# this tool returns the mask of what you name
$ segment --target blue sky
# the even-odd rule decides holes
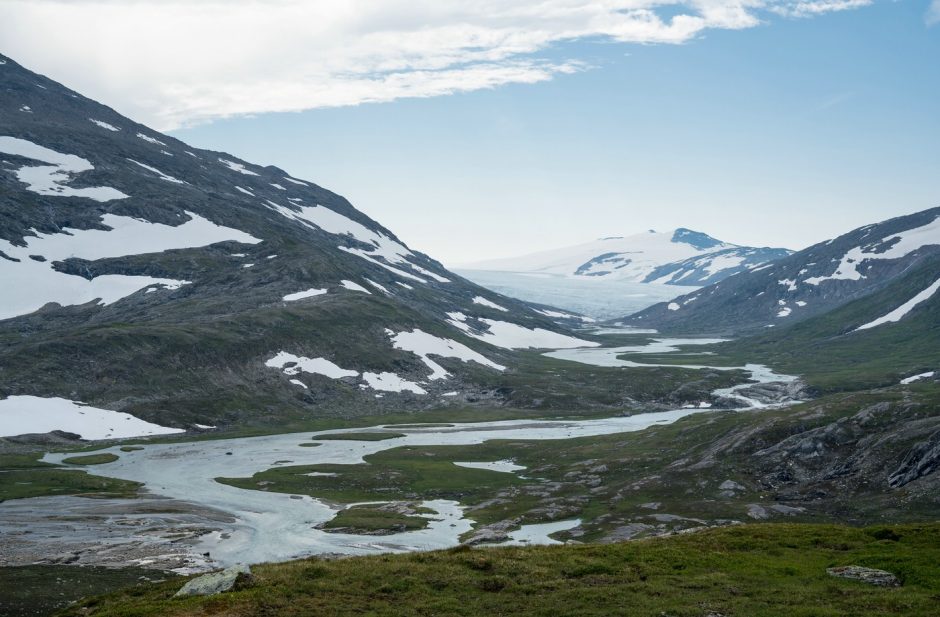
[[[271,113],[262,106],[246,115],[236,107],[183,114],[172,134],[197,146],[225,150],[250,161],[278,166],[346,196],[412,246],[451,265],[583,242],[597,237],[686,226],[732,242],[800,248],[867,223],[940,205],[940,25],[931,25],[928,2],[900,0],[799,17],[761,14],[760,23],[703,28],[675,44],[642,44],[604,34],[553,40],[510,60],[536,61],[537,67],[566,67],[535,78],[508,79],[489,88],[452,88],[453,93],[348,105],[334,101],[303,111]],[[71,86],[78,77],[75,67],[53,65],[49,72]],[[119,86],[99,80],[85,87],[121,97]],[[261,81],[245,100],[270,100]],[[665,20],[686,9],[668,6],[657,14]],[[114,106],[135,111],[140,102],[127,98]],[[29,67],[42,71],[42,55]]]

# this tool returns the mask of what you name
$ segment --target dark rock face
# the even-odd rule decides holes
[[[940,469],[940,430],[932,435],[926,441],[916,444],[905,457],[901,464],[888,478],[888,484],[894,488],[899,488]]]

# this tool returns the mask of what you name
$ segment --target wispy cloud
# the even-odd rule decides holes
[[[933,26],[940,23],[940,0],[933,0],[929,6],[925,16],[925,22],[928,27]]]
[[[806,17],[865,6],[872,0],[388,0],[253,0],[241,2],[217,0],[0,0],[0,37],[7,55],[163,129],[230,116],[389,101],[405,97],[429,97],[496,87],[513,83],[536,83],[586,68],[578,58],[546,58],[557,44],[587,38],[600,38],[622,43],[682,44],[712,29],[749,29],[776,15]]]

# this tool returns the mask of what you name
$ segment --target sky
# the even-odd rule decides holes
[[[585,242],[598,237],[688,227],[734,243],[799,249],[868,223],[940,205],[940,0],[453,0],[236,1],[203,0],[0,0],[0,53],[194,146],[226,151],[254,163],[275,165],[341,194],[412,246],[452,266]]]

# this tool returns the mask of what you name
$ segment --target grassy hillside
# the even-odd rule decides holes
[[[835,526],[790,524],[741,526],[627,543],[524,548],[468,549],[335,560],[311,559],[253,567],[253,579],[237,591],[209,598],[172,599],[183,583],[179,579],[148,587],[138,587],[83,601],[61,615],[125,616],[256,615],[541,615],[701,617],[705,615],[773,616],[833,616],[936,615],[940,590],[940,523],[855,529]],[[890,570],[902,579],[900,588],[880,588],[827,576],[826,567],[860,565]]]

